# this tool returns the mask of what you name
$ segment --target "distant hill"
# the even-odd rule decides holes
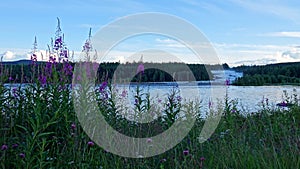
[[[27,65],[31,63],[31,60],[19,60],[17,61],[3,61],[2,64],[7,65],[21,65],[19,64]]]
[[[244,76],[235,80],[234,84],[237,85],[247,86],[258,85],[268,85],[281,84],[285,84],[300,85],[300,62],[290,62],[288,63],[280,63],[264,65],[256,66],[258,65],[250,66],[246,66],[244,65],[232,68],[234,69],[234,70],[239,72],[243,72]]]

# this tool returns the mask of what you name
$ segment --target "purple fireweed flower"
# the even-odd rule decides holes
[[[65,62],[63,69],[64,74],[67,75],[72,75],[72,69],[73,69],[72,65],[71,65],[67,62]]]
[[[105,92],[103,96],[103,99],[106,100],[108,99],[108,93]]]
[[[59,37],[55,40],[54,47],[52,47],[56,50],[57,50],[62,47],[62,37],[61,36]]]
[[[78,74],[76,80],[79,81],[81,81],[81,76],[79,75]]]
[[[76,124],[74,123],[73,124],[72,122],[71,127],[73,130],[76,128]]]
[[[183,153],[185,156],[189,154],[189,150],[184,150]]]
[[[237,112],[236,109],[232,109],[231,112],[232,113],[236,113]]]
[[[9,81],[13,81],[13,79],[10,75],[9,80]]]
[[[135,105],[136,105],[140,102],[139,101],[136,97],[135,101]]]
[[[127,93],[127,91],[125,90],[123,90],[121,95],[123,98],[126,97]]]
[[[209,99],[209,101],[208,105],[209,109],[212,107],[212,103]]]
[[[14,97],[16,98],[17,96],[17,88],[13,88],[12,92]]]
[[[164,158],[159,161],[163,162],[166,162],[167,160]]]
[[[200,159],[200,168],[203,168],[203,164],[205,159],[206,158],[202,157]]]
[[[90,147],[94,146],[94,142],[90,141],[87,143],[89,147]]]
[[[31,64],[34,66],[36,66],[37,58],[37,56],[34,52],[31,56]]]
[[[47,81],[47,77],[42,75],[40,75],[39,78],[39,82],[43,85],[45,85]]]
[[[63,55],[67,60],[68,56],[68,50],[66,49],[64,50],[63,51]]]
[[[144,66],[141,62],[141,64],[139,64],[137,69],[137,73],[141,73],[139,72],[144,73]]]
[[[225,84],[227,86],[231,85],[230,84],[230,80],[228,79],[226,79]]]
[[[287,107],[287,104],[284,100],[281,104],[282,107]]]
[[[17,144],[14,144],[13,143],[12,148],[16,148],[20,145]]]
[[[21,158],[25,158],[25,154],[24,153],[20,153],[19,156]]]
[[[90,51],[91,47],[90,42],[88,41],[86,41],[83,47],[83,50],[86,51]]]
[[[109,84],[105,81],[100,85],[99,89],[100,93],[101,91],[102,93],[107,86]]]
[[[93,71],[96,72],[98,70],[99,66],[99,64],[97,63],[92,63]]]
[[[182,97],[180,96],[178,96],[176,97],[178,102],[180,102],[182,99]]]
[[[1,147],[1,150],[4,151],[8,149],[8,146],[5,144],[4,143]]]

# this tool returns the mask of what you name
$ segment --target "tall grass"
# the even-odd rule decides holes
[[[117,112],[129,109],[113,102],[118,98],[126,96],[126,91],[116,91],[109,83],[105,82],[95,89],[99,110],[105,117],[108,123],[118,131],[130,136],[141,137],[150,137],[158,134],[169,128],[177,120],[179,110],[184,109],[195,114],[196,122],[189,134],[174,148],[162,154],[153,157],[136,159],[122,157],[110,153],[98,146],[86,135],[77,119],[74,108],[71,91],[68,82],[62,81],[60,77],[63,73],[53,68],[52,75],[46,83],[37,78],[34,83],[25,86],[5,85],[0,82],[0,106],[1,114],[0,118],[1,124],[0,143],[1,147],[0,154],[0,167],[5,168],[105,168],[158,168],[162,169],[175,168],[284,168],[298,168],[300,164],[300,108],[296,98],[292,108],[286,109],[271,109],[264,100],[261,111],[246,116],[236,107],[237,103],[229,98],[224,98],[225,104],[219,105],[218,109],[211,108],[210,113],[217,111],[223,114],[221,121],[212,136],[205,142],[201,144],[198,138],[205,121],[199,114],[205,112],[199,112],[199,103],[183,103],[175,91],[171,91],[166,100],[159,100],[155,104],[162,104],[163,109],[153,109],[153,100],[148,93],[139,88],[136,89],[134,110],[136,114],[154,112],[164,114],[153,122],[145,124],[127,120]],[[10,77],[2,75],[1,79],[6,79]]]

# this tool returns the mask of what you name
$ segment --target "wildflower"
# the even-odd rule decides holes
[[[284,101],[282,102],[277,104],[277,106],[283,107],[287,107],[287,103]]]
[[[72,122],[71,127],[73,130],[76,128],[76,124],[74,123],[73,124]]]
[[[9,80],[9,81],[13,81],[13,79],[10,75]]]
[[[54,49],[57,50],[62,47],[62,37],[58,37],[55,41],[54,45]]]
[[[232,109],[231,112],[232,113],[236,113],[237,112],[236,109]]]
[[[5,144],[4,143],[1,147],[1,150],[4,151],[8,149],[8,146]]]
[[[98,70],[99,66],[97,63],[92,63],[93,71],[96,72]]]
[[[13,88],[12,93],[13,91],[13,95],[16,99],[17,95],[17,88]]]
[[[138,105],[139,101],[136,97],[135,101],[135,105]]]
[[[19,156],[21,158],[25,158],[25,154],[24,153],[20,153]]]
[[[18,146],[18,144],[14,144],[13,143],[12,148],[17,148]]]
[[[231,85],[230,84],[230,80],[228,79],[226,79],[225,84],[227,86]]]
[[[127,91],[125,90],[123,90],[121,95],[122,97],[126,97],[127,93]]]
[[[147,143],[152,143],[152,139],[150,138],[148,138],[147,141]]]
[[[108,99],[108,93],[105,93],[103,99],[106,100]]]
[[[189,154],[189,150],[184,150],[183,153],[185,156]]]
[[[66,61],[63,68],[63,73],[64,71],[65,75],[72,75],[72,69],[73,69],[72,65],[67,62]]]
[[[33,64],[37,61],[37,56],[34,52],[31,56],[32,65]]]
[[[139,72],[144,73],[144,66],[141,62],[141,64],[139,64],[137,69],[137,73],[141,73]]]
[[[102,83],[101,84],[99,88],[99,91],[102,92],[103,92],[105,88],[106,88],[108,83],[105,81]]]
[[[178,96],[176,97],[178,102],[180,102],[182,99],[182,97],[180,96]]]
[[[268,98],[265,99],[266,101],[267,106],[269,103],[269,99]]]
[[[166,162],[167,160],[164,158],[159,161],[163,162]]]
[[[47,80],[47,77],[42,75],[40,75],[39,78],[40,83],[43,85],[45,85]]]
[[[161,103],[163,101],[160,99],[158,99],[158,103]]]
[[[212,103],[210,99],[208,105],[210,110],[211,106],[212,108]]]
[[[203,163],[205,159],[206,158],[202,157],[200,159],[200,168],[203,168]]]
[[[94,142],[90,141],[87,143],[89,147],[90,147],[94,146]]]

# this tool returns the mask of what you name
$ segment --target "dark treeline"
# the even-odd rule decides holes
[[[124,64],[114,63],[104,63],[100,65],[98,73],[100,73],[98,77],[100,77],[102,81],[105,79],[111,79],[115,78],[117,81],[124,82],[165,82],[178,81],[209,80],[211,73],[206,71],[205,66],[201,64],[188,64],[188,65],[181,63],[143,63],[145,70],[142,74],[142,72],[138,73],[137,69],[140,63],[128,63]]]
[[[124,64],[116,63],[100,63],[97,73],[98,74],[97,78],[97,82],[108,81],[112,79],[116,80],[120,82],[160,82],[183,81],[199,81],[208,80],[213,77],[210,70],[217,69],[223,66],[223,68],[229,68],[227,64],[221,65],[213,65],[195,64],[173,63],[143,63],[144,71],[139,73],[137,69],[140,63],[128,63]],[[0,73],[8,75],[4,82],[6,83],[10,82],[17,83],[31,83],[35,81],[31,79],[37,79],[38,75],[45,72],[43,70],[47,63],[45,62],[37,62],[37,65],[33,71],[32,67],[31,62],[26,60],[11,62],[1,62],[1,68]],[[57,64],[58,73],[62,68],[62,64]],[[74,67],[76,63],[70,63]],[[71,82],[71,77],[70,75],[69,82]]]
[[[243,72],[244,76],[240,78],[239,78],[232,84],[236,85],[240,85],[244,86],[251,85],[261,85],[282,84],[287,84],[300,85],[300,62],[294,62],[292,63],[284,63],[272,64],[261,66],[240,66],[233,68],[236,71]]]

